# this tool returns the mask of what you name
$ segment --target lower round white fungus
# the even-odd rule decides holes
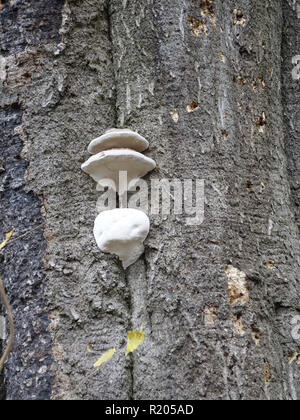
[[[142,211],[134,209],[115,209],[113,210],[105,211],[98,215],[95,221],[94,230],[94,235],[98,246],[101,250],[103,252],[117,255],[122,262],[125,269],[137,261],[144,251],[144,242],[149,233],[150,227],[150,222],[148,216]]]

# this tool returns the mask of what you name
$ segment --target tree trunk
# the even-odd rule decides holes
[[[15,345],[0,384],[2,399],[258,399],[300,399],[299,342],[292,333],[293,323],[300,316],[299,293],[299,171],[300,71],[298,80],[294,56],[300,55],[300,6],[293,0],[121,0],[1,0],[0,110],[1,138],[0,146],[1,242],[6,232],[14,229],[13,237],[0,254],[0,269],[13,308],[16,327]],[[80,170],[90,140],[114,126],[135,129],[150,141],[149,156],[156,160],[158,167],[147,179],[203,179],[205,183],[205,218],[201,226],[187,226],[185,215],[151,216],[151,232],[146,242],[145,255],[125,272],[118,259],[100,252],[93,239],[93,223],[97,213],[95,183]],[[127,332],[141,329],[145,330],[145,342],[129,358],[124,357]],[[115,346],[117,354],[97,371],[93,366],[100,355]]]

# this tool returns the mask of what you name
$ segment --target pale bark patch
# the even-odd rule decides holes
[[[4,57],[0,56],[0,79],[2,83],[6,80],[6,59]],[[0,11],[1,9],[1,2],[0,4]]]
[[[217,309],[214,307],[206,307],[204,311],[204,323],[206,327],[213,327],[217,318]]]
[[[233,327],[235,332],[242,337],[246,335],[246,333],[244,325],[242,320],[241,317],[235,316],[234,314],[233,319]]]
[[[297,363],[300,368],[300,349],[297,350],[297,351],[293,353],[294,354],[289,357],[289,365],[291,365],[295,362]]]
[[[199,103],[198,103],[194,101],[192,102],[186,106],[186,109],[188,113],[191,113],[197,111],[200,107]]]
[[[175,109],[171,111],[171,116],[172,118],[176,125],[177,123],[178,125],[179,119],[179,114],[177,110]]]
[[[234,305],[238,303],[245,305],[249,302],[250,296],[248,286],[246,279],[246,274],[243,272],[232,266],[228,266],[225,270],[226,275],[228,279],[228,287],[227,292],[229,300],[231,305]]]
[[[275,263],[273,260],[268,260],[264,262],[264,266],[269,270],[274,270],[276,268]]]
[[[244,16],[242,11],[238,9],[234,9],[234,13],[233,11],[234,17],[234,24],[237,25],[244,27],[246,26],[246,20]]]
[[[52,399],[65,400],[76,400],[76,396],[74,394],[72,385],[70,379],[68,375],[64,373],[62,368],[65,358],[65,352],[62,344],[58,342],[56,335],[57,329],[60,323],[61,318],[58,311],[54,311],[49,314],[50,324],[49,328],[51,335],[53,339],[53,345],[52,352],[55,360],[59,368],[55,371]]]
[[[188,17],[188,21],[190,24],[190,28],[191,32],[194,37],[200,37],[201,33],[204,33],[207,37],[208,35],[208,30],[207,26],[206,21],[202,21],[191,16]]]
[[[264,379],[266,384],[270,383],[271,381],[271,371],[270,364],[266,361],[265,360],[264,367]]]
[[[264,135],[266,123],[266,113],[264,112],[262,112],[261,116],[259,116],[256,120],[256,124],[258,128],[260,133]]]
[[[256,346],[260,346],[261,336],[260,332],[257,327],[253,326],[252,325],[252,330],[251,335],[254,342]]]

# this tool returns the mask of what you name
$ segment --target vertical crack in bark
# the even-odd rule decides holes
[[[112,66],[114,71],[112,76],[114,80],[114,84],[113,82],[115,88],[114,93],[115,113],[115,119],[114,124],[116,128],[117,126],[118,117],[117,106],[117,81],[116,76],[115,61],[114,56],[113,35],[112,28],[111,15],[112,11],[111,4],[111,0],[107,0],[106,6],[105,10],[108,28],[108,39],[110,43],[111,47],[110,54],[111,54],[111,58]]]
[[[128,326],[129,330],[133,329],[132,317],[133,315],[133,307],[132,294],[133,292],[131,288],[129,276],[129,272],[126,270],[124,270],[125,282],[127,289],[127,293],[126,300],[128,311],[128,320],[129,318]],[[128,367],[128,381],[129,379],[128,388],[128,399],[130,400],[134,400],[134,359],[133,354],[129,354],[127,360],[126,366]]]
[[[146,287],[147,269],[147,264],[145,261],[145,253],[136,263],[127,270],[126,275],[128,290],[130,297],[130,306],[129,310],[130,320],[130,328],[133,330],[140,330],[141,328],[146,331],[148,341],[149,339],[149,331],[151,331],[149,320],[149,316],[147,312],[147,306],[146,297],[147,291]],[[131,384],[130,393],[130,399],[135,401],[136,397],[135,383],[136,367],[136,357],[138,357],[137,353],[133,353],[129,355],[130,359]]]
[[[107,0],[105,12],[107,21],[108,29],[108,37],[111,47],[111,58],[113,69],[113,74],[115,91],[114,92],[115,114],[115,119],[114,124],[116,128],[118,124],[118,115],[117,104],[118,86],[116,74],[117,74],[117,69],[115,61],[114,52],[113,34],[111,17],[113,12],[112,7],[111,0]],[[125,296],[125,300],[127,305],[128,311],[128,319],[129,317],[128,328],[131,330],[133,327],[132,319],[133,315],[133,296],[134,290],[132,290],[130,282],[130,273],[128,270],[124,270],[125,283],[127,288],[127,296]],[[130,354],[126,363],[128,370],[128,400],[134,400],[134,358],[133,354]],[[117,207],[119,207],[119,197],[118,195],[117,203]]]
[[[2,399],[41,400],[49,399],[50,389],[52,357],[51,352],[51,340],[44,291],[43,261],[46,245],[44,234],[45,223],[41,210],[42,206],[40,196],[28,188],[26,174],[30,162],[27,158],[26,149],[27,136],[24,121],[27,104],[26,97],[30,96],[33,83],[31,75],[38,73],[37,64],[42,54],[36,50],[46,45],[54,45],[59,42],[61,21],[62,0],[54,0],[51,4],[45,0],[28,5],[23,2],[5,2],[0,12],[0,23],[2,30],[0,34],[1,51],[0,60],[3,65],[0,83],[0,127],[1,131],[0,154],[1,158],[0,173],[0,212],[2,216],[0,222],[0,233],[7,232],[13,227],[16,239],[13,244],[6,247],[1,257],[1,268],[14,314],[17,333],[13,351],[5,367],[5,372],[2,377],[2,388],[0,392]]]

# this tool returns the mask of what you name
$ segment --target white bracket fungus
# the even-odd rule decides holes
[[[150,228],[150,222],[148,216],[140,210],[132,209],[115,209],[100,213],[95,221],[94,230],[94,235],[98,246],[101,250],[103,252],[117,255],[122,262],[125,269],[137,261],[144,251],[144,242],[148,235]]]
[[[88,149],[90,153],[95,155],[86,161],[81,167],[84,172],[88,174],[96,181],[98,185],[107,186],[107,180],[113,181],[114,187],[119,194],[123,193],[124,186],[120,192],[119,177],[120,172],[126,172],[128,187],[135,180],[144,176],[156,167],[155,161],[145,156],[141,153],[149,147],[149,142],[139,134],[127,129],[113,129],[107,131],[104,135],[92,141]],[[144,251],[144,242],[148,235],[150,228],[150,222],[148,217],[144,212],[134,209],[115,209],[100,213],[95,221],[94,234],[97,244],[101,251],[117,255],[122,262],[125,269],[137,261]]]
[[[88,151],[92,154],[96,154],[106,150],[113,149],[117,148],[118,149],[122,148],[134,150],[138,152],[143,152],[148,149],[149,145],[148,141],[143,137],[137,133],[127,129],[113,129],[106,131],[106,133],[100,137],[92,141],[89,146]]]
[[[143,177],[149,172],[155,169],[156,165],[155,161],[134,150],[126,149],[113,149],[111,150],[103,151],[93,156],[86,162],[82,166],[82,170],[88,174],[100,185],[102,185],[101,181],[108,179],[113,180],[115,184],[117,193],[119,191],[119,172],[122,171],[127,172],[128,185],[135,179]],[[104,188],[107,184],[103,183]]]

